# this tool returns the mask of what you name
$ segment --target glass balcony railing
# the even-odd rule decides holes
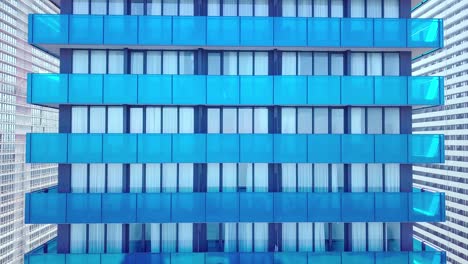
[[[438,222],[445,221],[445,198],[444,193],[421,192],[411,193],[295,193],[269,192],[261,193],[247,192],[219,193],[105,193],[101,194],[93,193],[30,193],[26,195],[25,223],[30,224],[73,223],[148,223],[187,222],[208,223],[231,222],[267,222],[271,223],[284,222]]]
[[[28,102],[33,104],[46,105],[73,104],[91,104],[172,105],[326,105],[442,105],[444,100],[444,82],[443,77],[370,76],[228,76],[184,75],[126,75],[114,74],[110,75],[92,74],[28,74]]]
[[[309,135],[303,134],[84,134],[78,133],[68,134],[42,133],[36,134],[27,134],[27,147],[26,154],[27,162],[34,163],[153,163],[170,162],[209,163],[230,162],[299,163],[303,162],[320,163],[402,163],[406,164],[425,163],[439,163],[444,162],[444,135],[414,134],[410,135],[402,134],[313,134]]]
[[[156,16],[131,16],[127,15],[113,16],[89,15],[55,15],[35,14],[29,16],[29,43],[40,45],[48,44],[61,45],[131,45],[164,46],[170,45],[193,46],[247,46],[251,47],[260,46],[266,47],[277,46],[300,47],[336,47],[421,48],[436,48],[443,47],[443,29],[442,20],[438,19],[329,18],[253,17]]]

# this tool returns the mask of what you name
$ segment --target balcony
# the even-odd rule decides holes
[[[53,53],[58,54],[59,49],[71,46],[77,48],[102,48],[102,45],[125,47],[139,46],[162,49],[175,46],[194,47],[206,46],[219,48],[248,47],[255,49],[266,49],[279,46],[286,47],[319,48],[323,47],[349,49],[363,48],[411,50],[413,48],[422,48],[433,49],[443,47],[443,30],[442,19],[412,19],[334,18],[249,17],[156,16],[131,16],[127,15],[113,16],[91,15],[56,15],[34,14],[29,16],[29,43],[40,47]]]
[[[26,195],[25,224],[76,223],[185,223],[258,222],[268,222],[273,223],[282,222],[445,222],[445,194],[428,192],[403,193],[288,193],[221,192],[221,193],[69,193],[30,193]]]
[[[56,107],[61,104],[83,105],[119,105],[123,104],[136,105],[323,105],[404,106],[408,105],[417,106],[425,106],[442,105],[444,101],[444,77],[371,76],[233,76],[179,75],[125,75],[115,74],[111,75],[93,74],[28,74],[28,92],[27,99],[28,103]]]

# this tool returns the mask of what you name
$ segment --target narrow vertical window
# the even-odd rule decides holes
[[[350,14],[351,17],[360,18],[364,18],[365,16],[365,0],[350,0],[351,13]]]
[[[74,0],[73,3],[73,14],[88,14],[89,12],[89,0]]]
[[[108,73],[111,74],[123,74],[124,72],[124,56],[123,51],[109,51],[108,68]]]
[[[88,51],[86,50],[75,50],[73,51],[72,60],[72,73],[81,73],[85,74],[89,73],[88,60]]]
[[[107,0],[94,0],[92,1],[91,2],[91,14],[100,15],[105,15],[107,12]]]
[[[105,74],[107,71],[107,58],[106,51],[104,50],[92,50],[91,53],[91,70],[90,72],[94,74]]]
[[[131,55],[131,66],[130,68],[131,74],[143,74],[144,64],[144,56],[143,52],[132,52]]]
[[[109,15],[123,15],[124,13],[124,0],[108,0],[109,2]]]

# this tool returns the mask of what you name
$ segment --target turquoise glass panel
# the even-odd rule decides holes
[[[374,101],[376,105],[406,105],[408,101],[407,91],[408,91],[407,77],[397,76],[386,76],[384,77],[378,76],[373,77],[375,81],[374,92]]]
[[[341,221],[341,193],[307,193],[308,197],[308,201],[307,205],[308,207],[308,222],[336,222]]]
[[[342,136],[342,163],[374,163],[374,137],[375,136],[371,135],[347,134]]]
[[[380,163],[407,163],[408,159],[407,154],[408,153],[407,148],[407,135],[399,135],[395,134],[393,135],[387,134],[385,135],[375,135],[375,162]]]
[[[207,76],[207,104],[214,105],[235,105],[239,104],[239,76],[212,76]]]
[[[103,75],[99,74],[69,74],[69,104],[103,104]]]
[[[205,253],[205,264],[232,264],[241,263],[239,259],[239,253],[215,252],[207,252],[209,253]]]
[[[278,252],[274,254],[274,263],[289,264],[307,264],[307,253],[305,252]]]
[[[274,76],[274,105],[305,105],[307,102],[307,76]]]
[[[42,134],[30,134],[30,145],[31,143],[30,151],[31,163],[67,163],[67,134],[44,133]]]
[[[165,256],[165,254],[155,254],[139,253],[135,253],[137,254],[133,254],[133,259],[130,259],[128,263],[144,263],[159,264],[163,263],[163,256]]]
[[[68,163],[101,163],[103,154],[102,150],[103,142],[102,138],[102,134],[89,134],[73,133],[68,135]]]
[[[132,45],[138,44],[138,16],[106,15],[108,16],[104,16],[104,44],[121,44]]]
[[[340,19],[339,18],[308,18],[308,46],[326,46],[341,47]]]
[[[102,195],[102,219],[103,223],[136,223],[136,194],[126,193],[107,193]],[[125,211],[125,213],[122,212]]]
[[[67,254],[66,257],[66,264],[85,264],[100,263],[100,255],[98,254]]]
[[[443,135],[436,135],[416,134],[408,135],[408,158],[409,163],[439,163],[444,162],[444,140]]]
[[[307,193],[274,193],[274,222],[307,222]]]
[[[269,163],[273,162],[273,134],[240,134],[240,162],[261,163]]]
[[[173,45],[206,45],[206,17],[198,16],[174,16],[173,19],[172,38],[173,36]]]
[[[336,134],[337,135],[325,134],[315,134],[313,135],[308,135],[308,162],[315,163],[341,163],[341,136]]]
[[[290,163],[307,162],[307,135],[291,134],[274,134],[274,163]]]
[[[101,254],[101,264],[107,264],[124,263],[128,263],[124,260],[126,260],[126,255],[122,254],[112,253],[114,254],[111,253],[107,254]]]
[[[422,251],[422,241],[418,240],[413,237],[413,250],[416,251]]]
[[[102,44],[104,40],[103,33],[103,24],[104,16],[92,15],[94,16],[86,15],[70,15],[69,17],[70,29],[69,44]]]
[[[264,193],[256,192],[258,193],[247,192],[239,193],[240,217],[240,222],[273,222],[273,193]]]
[[[104,75],[104,94],[103,96],[104,100],[104,104],[137,104],[137,75],[121,74],[110,74],[108,75]]]
[[[223,163],[224,162],[239,162],[239,134],[207,134],[207,162]]]
[[[406,19],[395,19],[387,18],[383,19],[375,18],[374,21],[374,47],[407,47],[406,39],[407,29],[407,24]]]
[[[337,252],[316,253],[315,253],[308,253],[308,264],[342,264],[341,259],[341,254]]]
[[[178,193],[176,194],[172,194],[172,201],[171,203],[172,207],[171,222],[185,222],[190,223],[205,222],[205,193]]]
[[[68,16],[64,15],[50,15],[43,14],[39,15],[30,15],[30,20],[32,16],[32,43],[57,44],[68,44],[69,29],[69,25]]]
[[[342,218],[343,222],[373,222],[375,218],[374,217],[374,193],[342,193]]]
[[[67,203],[66,210],[66,214],[67,222],[82,223],[102,223],[101,214],[101,210],[102,206],[101,201],[101,194],[83,193],[75,193],[73,194],[67,194],[66,199]]]
[[[440,264],[446,263],[446,259],[445,252],[436,252],[429,251],[425,252],[409,252],[409,263],[433,264],[438,263],[436,264],[442,263]]]
[[[103,134],[103,163],[136,163],[137,159],[137,134]]]
[[[410,211],[409,220],[412,222],[436,222],[445,221],[445,216],[444,212],[445,208],[444,204],[445,200],[445,196],[441,193],[423,192],[419,192],[417,193],[412,193],[409,197],[410,201],[410,205],[413,209]]]
[[[273,27],[274,25],[272,17],[240,17],[240,46],[273,46]]]
[[[408,37],[408,47],[426,47],[437,48],[443,46],[443,38],[441,33],[442,29],[442,24],[441,20],[437,19],[407,19],[409,32]]]
[[[240,104],[245,105],[273,105],[273,76],[240,76]]]
[[[28,258],[29,262],[25,262],[25,264],[61,264],[66,263],[65,254],[46,254],[44,255],[30,255]]]
[[[138,44],[143,45],[172,45],[172,16],[138,16]]]
[[[206,195],[206,222],[222,223],[223,222],[239,222],[239,193],[231,192],[224,192],[220,193],[212,192],[207,192]]]
[[[171,256],[171,264],[192,264],[205,263],[205,255],[203,254],[189,253],[172,253]]]
[[[155,104],[172,104],[172,75],[158,75],[146,74],[144,75],[138,75],[138,104],[146,104],[150,105]]]
[[[172,162],[179,162],[202,163],[206,162],[206,134],[173,134],[173,145]]]
[[[167,193],[146,193],[144,194],[137,194],[137,210],[136,221],[139,223],[156,223],[160,222],[162,223],[166,222],[170,222],[171,218],[171,194]]]
[[[375,193],[375,221],[380,222],[399,222],[408,221],[408,193],[393,193],[388,192],[384,193]]]
[[[374,264],[374,254],[370,254],[367,252],[346,252],[342,253],[342,263],[351,264]]]
[[[239,263],[274,263],[274,258],[273,260],[274,255],[268,252],[258,252],[254,253],[239,253]]]
[[[206,76],[200,75],[173,75],[173,104],[184,104],[191,105],[202,104],[206,104]]]
[[[373,77],[365,76],[343,76],[341,86],[342,84],[341,103],[347,105],[369,105],[374,104],[374,81]]]
[[[295,17],[296,18],[282,17],[274,17],[274,46],[293,46],[295,47],[300,46],[307,46],[307,19]]]
[[[373,30],[373,19],[365,18],[341,18],[341,46],[346,47],[374,47],[373,38],[374,37]]]
[[[32,103],[46,104],[47,103],[68,103],[68,75],[64,74],[28,74],[28,82],[30,82],[32,86],[31,90],[32,94],[28,94],[28,97],[32,99]]]
[[[207,46],[239,46],[240,42],[240,17],[221,17],[207,17]]]
[[[443,93],[441,94],[441,90],[443,91],[444,88],[443,77],[425,76],[419,76],[417,77],[408,77],[408,103],[411,105],[438,105],[443,103]]]
[[[341,76],[308,76],[308,84],[307,103],[313,105],[336,105],[340,104],[341,100]]]
[[[64,195],[59,193],[34,193],[30,194],[28,210],[30,223],[66,223],[66,200]]]
[[[409,260],[409,256],[408,252],[375,252],[375,264],[384,264],[405,263],[410,263]]]
[[[170,134],[149,134],[138,134],[138,163],[153,163],[172,162],[172,142]]]

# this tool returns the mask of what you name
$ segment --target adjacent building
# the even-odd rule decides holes
[[[26,223],[41,224],[58,223],[58,239],[26,255],[29,263],[166,263],[445,263],[445,253],[438,251],[414,252],[412,234],[414,222],[439,222],[445,220],[444,193],[412,191],[412,164],[444,162],[444,137],[436,134],[412,135],[412,106],[437,106],[443,104],[443,77],[411,77],[412,49],[427,50],[442,47],[442,21],[438,19],[411,19],[411,2],[394,0],[234,1],[189,0],[171,1],[76,0],[61,2],[61,15],[30,15],[29,43],[60,57],[60,74],[29,74],[27,102],[59,109],[59,133],[27,134],[27,161],[33,163],[59,163],[58,192],[35,192],[26,195]]]
[[[413,132],[418,134],[435,133],[441,133],[445,135],[446,151],[445,164],[430,164],[414,167],[414,186],[446,193],[446,209],[447,221],[443,223],[419,223],[414,228],[415,234],[422,238],[447,251],[447,262],[454,264],[466,263],[468,259],[468,143],[468,96],[468,1],[454,1],[430,0],[420,4],[411,14],[416,18],[442,18],[444,22],[444,48],[416,58],[413,62],[413,76],[445,76],[445,105],[414,109],[413,114]]]

